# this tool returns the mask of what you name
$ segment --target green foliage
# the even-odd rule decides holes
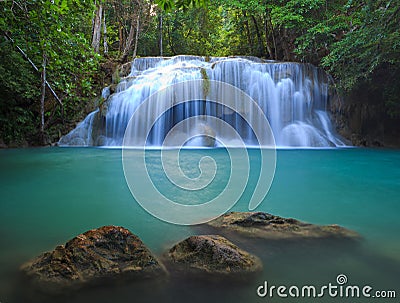
[[[52,121],[47,121],[48,127],[64,118],[74,121],[74,117],[97,92],[93,89],[94,80],[99,64],[99,57],[93,53],[88,42],[91,34],[91,13],[93,9],[92,1],[85,0],[37,0],[33,1],[19,0],[5,1],[0,3],[0,33],[8,33],[14,41],[14,45],[2,35],[1,39],[7,46],[7,53],[4,59],[8,56],[10,60],[2,60],[0,64],[2,83],[1,119],[7,121],[2,127],[0,136],[5,137],[7,141],[17,140],[21,137],[34,137],[34,133],[39,129],[39,121],[40,76],[15,48],[19,45],[40,70],[44,55],[47,59],[47,79],[64,103],[65,117],[61,117],[61,110],[56,108],[57,104],[48,90],[46,101],[45,116]],[[9,119],[6,113],[11,110],[17,112],[21,119]],[[28,130],[23,127],[29,124]]]
[[[0,64],[0,93],[1,97],[0,106],[0,137],[7,143],[14,142],[18,143],[23,142],[25,138],[34,136],[35,132],[35,117],[31,107],[32,100],[39,98],[40,91],[37,76],[22,58],[19,54],[15,52],[10,42],[1,37],[0,57],[2,58],[2,64]],[[24,75],[22,78],[18,75]]]
[[[221,19],[219,9],[193,8],[189,10],[179,10],[174,12],[168,13],[164,16],[164,23],[165,27],[164,34],[164,39],[167,45],[165,51],[167,55],[187,54],[206,55],[214,55],[223,47],[222,42],[219,36],[222,31],[221,27],[217,25],[222,23],[220,21]],[[216,23],[213,23],[209,20],[212,20]]]
[[[357,1],[353,0],[158,0],[104,0],[96,3],[102,5],[107,25],[108,54],[104,54],[103,42],[100,46],[100,54],[95,54],[91,48],[93,16],[96,8],[93,0],[0,0],[0,91],[0,137],[8,142],[26,139],[34,141],[39,129],[40,77],[16,49],[17,44],[40,69],[44,55],[47,59],[47,79],[64,103],[64,116],[48,90],[45,103],[46,129],[50,133],[64,132],[91,107],[100,92],[100,87],[104,81],[100,64],[105,62],[112,66],[120,59],[132,27],[140,14],[140,28],[138,34],[137,56],[156,56],[160,54],[159,39],[162,34],[164,55],[192,54],[210,56],[249,55],[264,57],[268,59],[310,62],[323,67],[333,75],[339,88],[346,92],[364,83],[381,86],[387,112],[394,117],[400,116],[400,7],[400,0]],[[3,32],[9,34],[15,40],[14,44],[4,38]],[[133,46],[126,58],[132,58]],[[113,72],[109,66],[110,79]],[[67,125],[64,131],[63,120]],[[161,18],[164,24],[160,28]]]
[[[318,18],[321,9],[325,8],[325,0],[293,0],[289,1],[281,1],[280,5],[276,5],[270,4],[272,18],[275,24],[279,26],[283,26],[287,28],[292,28],[301,29],[308,28],[315,18]]]
[[[298,44],[297,53],[310,60],[312,56],[320,59],[322,64],[337,80],[338,85],[343,91],[348,92],[362,83],[374,81],[380,81],[383,88],[388,113],[392,116],[399,116],[400,96],[397,81],[400,69],[400,35],[399,31],[400,17],[400,1],[395,0],[387,1],[349,1],[340,7],[340,2],[326,12],[326,20],[316,20],[314,26],[309,29],[306,34],[297,39]],[[381,70],[391,77],[381,77],[376,80],[376,75]],[[320,49],[325,49],[325,53],[319,54]]]
[[[368,4],[364,4],[357,21],[359,25],[355,28],[348,31],[345,35],[343,39],[331,45],[331,52],[322,61],[322,65],[326,67],[336,76],[341,76],[341,86],[345,89],[351,89],[359,80],[366,79],[378,68],[386,63],[393,64],[400,64],[400,36],[398,27],[400,19],[399,12],[399,5],[398,1],[388,1],[387,5],[382,7],[381,4],[371,2]]]
[[[207,0],[156,0],[155,2],[162,10],[166,12],[170,12],[174,9],[188,9],[192,7],[193,8],[206,7],[209,1]]]

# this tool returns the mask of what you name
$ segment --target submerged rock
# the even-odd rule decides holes
[[[192,236],[177,244],[169,250],[168,257],[171,263],[179,269],[189,272],[199,273],[226,274],[246,274],[257,272],[262,270],[262,264],[259,258],[241,249],[223,237],[218,235],[203,235],[199,236]]]
[[[283,239],[310,238],[320,239],[327,238],[337,238],[360,239],[360,235],[355,232],[339,226],[337,225],[317,225],[303,222],[290,218],[284,218],[266,213],[260,212],[231,212],[218,217],[218,218],[207,223],[208,226],[220,229],[225,229],[239,233],[248,236],[252,237],[278,240]]]
[[[53,251],[45,253],[25,264],[21,268],[22,272],[30,279],[34,286],[45,292],[56,293],[85,286],[113,280],[157,277],[166,273],[165,269],[161,263],[156,259],[139,238],[123,227],[109,226],[105,226],[100,228],[91,230],[79,235],[68,242],[64,245],[57,246]]]

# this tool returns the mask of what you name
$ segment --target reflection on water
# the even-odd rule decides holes
[[[345,274],[352,285],[370,285],[375,289],[389,290],[394,288],[400,296],[399,282],[400,272],[400,245],[398,239],[400,204],[400,153],[396,151],[346,149],[342,150],[279,150],[276,175],[269,194],[258,210],[320,224],[336,223],[357,231],[366,239],[360,243],[324,241],[320,242],[300,241],[265,241],[258,239],[245,239],[233,234],[223,234],[230,240],[261,258],[264,263],[264,271],[252,280],[238,282],[225,279],[194,279],[171,274],[168,280],[155,282],[143,281],[122,285],[115,285],[85,290],[67,297],[48,298],[38,297],[36,302],[247,302],[310,302],[310,299],[257,298],[256,288],[266,281],[274,285],[324,285],[335,282],[338,274]],[[95,227],[111,224],[124,226],[139,236],[159,257],[176,242],[194,234],[216,232],[200,226],[188,227],[171,225],[151,217],[133,201],[123,176],[120,150],[84,149],[51,149],[10,150],[0,151],[0,302],[31,302],[25,294],[26,285],[18,278],[18,266],[43,251],[49,250],[82,232]],[[365,302],[365,299],[321,298],[315,302]],[[249,187],[233,210],[245,211],[247,206],[246,200],[251,192]],[[257,162],[257,150],[250,151],[250,160],[255,166]]]

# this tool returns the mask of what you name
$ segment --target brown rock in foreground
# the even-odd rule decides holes
[[[199,272],[217,274],[233,274],[254,273],[262,270],[262,264],[259,258],[241,249],[223,237],[218,235],[203,235],[199,236],[192,236],[177,244],[168,251],[168,259],[172,262],[174,267],[189,272]]]
[[[339,226],[337,225],[326,225],[324,226],[306,223],[290,218],[284,218],[261,212],[231,212],[221,216],[205,224],[218,229],[224,229],[237,232],[244,235],[252,237],[278,240],[282,239],[315,238],[313,239],[336,238],[361,239],[360,235],[355,232]]]
[[[139,238],[126,229],[121,227],[111,226],[105,226],[100,228],[91,230],[79,235],[68,242],[64,245],[57,246],[53,251],[45,253],[25,264],[21,268],[22,272],[33,282],[33,285],[46,292],[57,293],[67,290],[112,280],[143,278],[149,278],[164,275],[166,272],[162,264],[156,259]]]

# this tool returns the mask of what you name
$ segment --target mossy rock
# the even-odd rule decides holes
[[[180,242],[171,248],[167,255],[170,262],[176,269],[189,273],[198,273],[236,276],[240,274],[250,274],[262,271],[262,264],[259,258],[243,250],[222,236],[216,235],[200,235],[198,236],[192,236]]]
[[[139,238],[123,227],[111,226],[106,226],[91,230],[77,236],[63,245],[58,246],[52,251],[43,254],[23,265],[20,270],[30,282],[33,287],[46,293],[58,294],[86,286],[107,283],[111,281],[118,281],[160,277],[166,274],[165,268],[148,249]]]

